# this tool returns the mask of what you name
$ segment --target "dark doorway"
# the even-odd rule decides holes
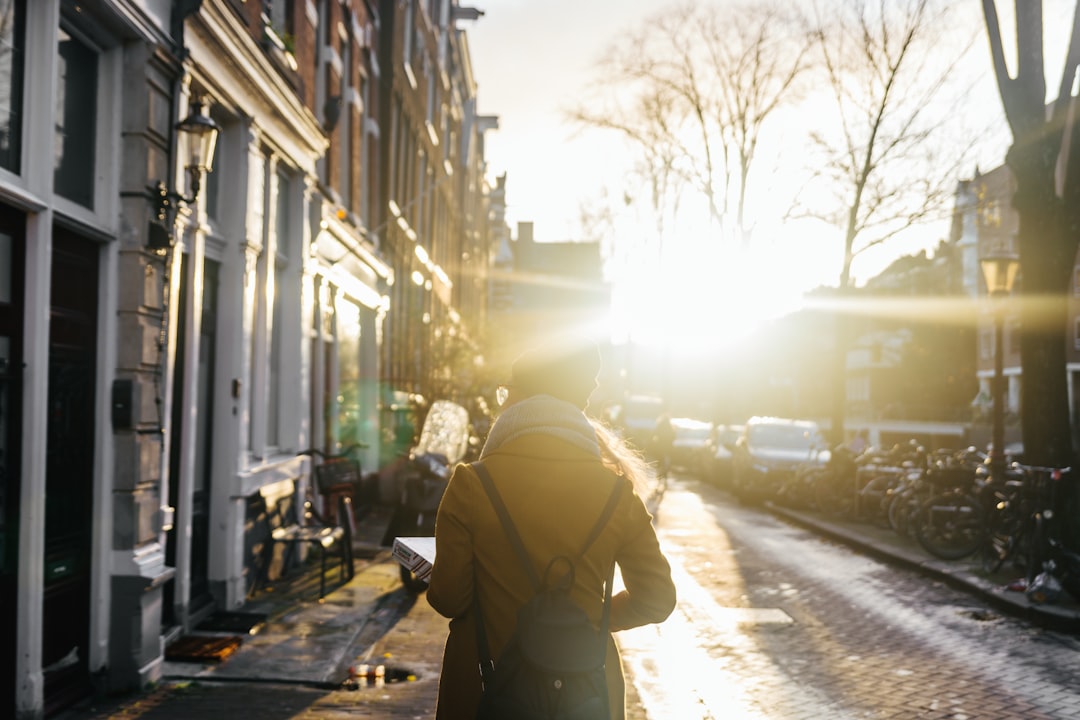
[[[90,692],[88,667],[93,513],[93,496],[95,364],[97,331],[99,245],[57,225],[53,237],[50,315],[45,520],[45,560],[42,663],[45,679],[45,714],[54,713]]]
[[[210,499],[212,471],[213,398],[217,301],[220,264],[207,259],[204,263],[203,292],[196,388],[194,401],[198,408],[197,421],[190,438],[183,438],[183,416],[188,410],[181,394],[185,378],[191,369],[184,367],[186,318],[184,313],[180,312],[176,356],[178,360],[174,377],[170,467],[169,504],[179,509],[184,502],[191,501],[191,559],[188,615],[197,617],[212,605],[213,600],[209,589],[208,568]],[[191,499],[179,495],[179,476],[181,448],[189,442],[195,442],[194,479]],[[163,622],[176,625],[180,619],[175,616],[175,581],[170,581],[165,588]],[[185,254],[180,269],[182,279],[177,309],[186,307],[190,290],[185,267],[191,259]],[[176,527],[167,534],[166,560],[169,565],[176,566]]]
[[[0,697],[7,699],[0,709],[0,715],[14,714],[16,643],[19,512],[20,492],[21,402],[21,386],[24,366],[22,358],[22,328],[25,267],[25,219],[22,214],[0,203],[0,645],[4,654],[1,664],[9,669],[0,674]]]

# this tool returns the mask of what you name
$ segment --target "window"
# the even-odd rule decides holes
[[[292,52],[293,32],[293,0],[268,0],[264,6],[265,20],[277,36],[283,41],[288,51]]]
[[[289,208],[291,186],[289,176],[280,169],[277,174],[277,187],[275,215],[276,257],[273,266],[268,269],[268,280],[273,286],[273,298],[267,375],[266,442],[268,447],[280,446],[282,362],[282,337],[284,321],[283,300],[288,291],[283,287],[289,256],[290,221]]]
[[[12,267],[14,259],[14,246],[12,236],[6,233],[0,233],[0,304],[11,304],[13,300]]]
[[[359,81],[359,94],[362,105],[360,117],[360,146],[358,154],[358,159],[360,170],[360,213],[365,222],[370,222],[370,204],[369,197],[371,189],[371,163],[368,159],[368,139],[367,124],[369,101],[369,84],[366,74],[362,74]]]
[[[15,173],[21,172],[21,164],[23,97],[23,71],[25,47],[25,4],[23,0],[0,0],[0,166]]]
[[[413,55],[415,43],[415,31],[414,4],[415,0],[406,0],[406,4],[404,20],[404,31],[403,62],[407,70],[410,67]],[[411,83],[415,89],[415,79],[411,79]]]
[[[339,131],[337,135],[339,146],[340,170],[338,191],[341,203],[351,211],[353,207],[351,190],[353,169],[352,156],[352,119],[353,111],[351,87],[353,69],[352,64],[354,38],[350,32],[342,41],[342,71],[339,94],[341,101],[340,116],[338,122]]]
[[[362,423],[360,355],[361,339],[360,310],[358,306],[346,300],[341,300],[337,303],[338,349],[339,380],[337,402],[338,423],[337,424],[338,434],[336,439],[341,446],[361,440]]]
[[[250,385],[247,440],[249,448],[255,457],[262,457],[262,442],[266,432],[258,433],[257,424],[262,418],[265,407],[265,397],[266,377],[264,360],[267,346],[265,330],[267,323],[266,281],[268,272],[273,265],[267,268],[267,254],[265,242],[267,231],[266,217],[269,211],[267,168],[269,162],[265,156],[252,156],[250,169],[253,197],[261,199],[253,206],[250,220],[251,232],[261,240],[263,245],[254,261],[247,264],[244,285],[245,296],[252,299],[250,306],[245,308],[250,327],[247,367]]]
[[[57,73],[58,79],[55,118],[56,140],[54,162],[54,184],[56,193],[88,208],[93,208],[95,158],[98,75],[98,52],[62,27],[59,32]]]

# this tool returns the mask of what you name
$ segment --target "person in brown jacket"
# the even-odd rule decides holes
[[[626,485],[610,521],[575,568],[573,598],[598,626],[603,606],[603,589],[612,561],[618,564],[624,587],[612,597],[609,628],[612,632],[664,621],[675,607],[676,595],[669,565],[661,550],[648,511],[634,488],[646,486],[645,461],[610,431],[584,414],[601,366],[596,344],[562,340],[525,353],[514,362],[504,408],[491,429],[481,456],[539,574],[554,555],[576,556],[617,481]],[[479,600],[491,655],[497,660],[515,628],[517,611],[533,594],[532,587],[473,468],[459,464],[452,475],[436,516],[436,554],[427,595],[431,607],[450,620],[439,685],[436,720],[474,720],[481,695],[474,598]],[[606,668],[612,719],[621,720],[625,715],[624,681],[617,646],[609,637]]]

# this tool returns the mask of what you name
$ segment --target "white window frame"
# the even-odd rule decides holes
[[[123,52],[121,40],[86,15],[65,11],[62,2],[58,23],[53,25],[58,13],[49,3],[31,0],[27,2],[22,141],[21,176],[0,168],[0,179],[32,194],[40,194],[61,214],[107,234],[115,234],[119,215],[119,179],[122,147],[119,141],[123,112],[121,91]],[[94,179],[93,207],[89,208],[54,193],[54,167],[51,159],[54,150],[57,49],[60,27],[98,52],[97,105],[95,118]],[[45,50],[52,56],[52,62],[39,62]],[[54,88],[54,92],[35,92],[30,89]],[[50,157],[50,162],[39,162],[43,152]]]

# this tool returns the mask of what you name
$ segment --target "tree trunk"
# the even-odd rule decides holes
[[[1067,387],[1065,341],[1068,329],[1067,292],[1075,260],[1076,241],[1066,237],[1062,205],[1054,187],[1055,143],[1051,140],[1042,139],[1022,144],[1016,143],[1008,152],[1007,162],[1014,175],[1018,189],[1013,199],[1020,221],[1018,242],[1022,275],[1020,292],[1022,333],[1020,350],[1022,370],[1021,423],[1026,462],[1039,465],[1070,465],[1073,459]]]

